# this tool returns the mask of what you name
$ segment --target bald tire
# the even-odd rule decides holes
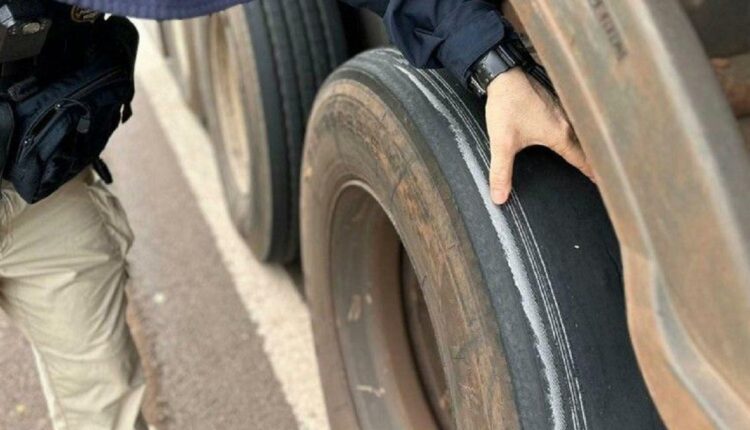
[[[487,182],[489,151],[480,104],[443,73],[413,70],[394,50],[382,49],[362,54],[339,68],[320,92],[308,127],[303,169],[302,200],[302,258],[318,358],[329,417],[334,429],[435,428],[425,402],[412,400],[408,372],[414,361],[393,358],[399,338],[392,332],[402,310],[386,306],[378,300],[390,288],[398,288],[398,281],[388,274],[402,242],[420,282],[435,331],[456,429],[529,428],[587,428],[630,429],[661,428],[661,424],[640,375],[627,333],[618,244],[595,186],[551,152],[532,148],[518,156],[514,174],[514,193],[509,203],[500,208],[490,202]],[[393,224],[393,241],[384,226]]]
[[[246,129],[247,175],[233,174],[232,158],[238,154],[220,121],[226,121],[217,105],[225,102],[216,87],[227,84],[222,82],[224,69],[209,64],[212,90],[204,101],[207,123],[217,150],[217,161],[233,222],[256,256],[263,261],[287,263],[296,260],[299,252],[299,228],[298,219],[299,173],[305,125],[317,90],[331,71],[345,59],[345,48],[337,8],[322,6],[335,0],[258,0],[223,12],[212,18],[214,27],[221,20],[231,26],[232,54],[237,56],[242,68],[241,83],[244,92],[243,109],[232,121],[240,121]],[[209,59],[217,48],[209,43],[202,48]],[[207,33],[215,31],[209,22]]]

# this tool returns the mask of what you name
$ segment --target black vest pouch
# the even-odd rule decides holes
[[[29,203],[34,203],[48,196],[87,167],[92,165],[106,182],[110,182],[109,172],[99,157],[113,133],[121,123],[127,121],[131,115],[130,104],[134,95],[134,65],[138,42],[138,32],[126,18],[112,17],[97,24],[95,31],[96,41],[91,47],[85,63],[82,67],[43,86],[31,96],[14,103],[15,128],[4,177],[12,183],[21,197]]]

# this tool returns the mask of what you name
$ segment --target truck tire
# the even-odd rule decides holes
[[[301,199],[302,261],[316,347],[330,421],[334,429],[418,429],[573,428],[641,429],[662,427],[638,368],[628,336],[617,240],[595,186],[550,151],[534,147],[518,155],[514,175],[514,190],[510,202],[500,208],[491,203],[487,182],[489,151],[481,105],[442,72],[413,70],[395,50],[381,49],[360,55],[339,68],[320,91],[307,130]]]
[[[299,238],[298,216],[299,172],[305,124],[317,90],[331,71],[347,57],[337,9],[331,0],[259,0],[212,16],[208,24],[207,58],[212,91],[206,104],[207,123],[216,146],[218,163],[230,211],[235,224],[256,256],[263,261],[289,262],[297,258]]]
[[[200,114],[202,99],[198,73],[198,58],[195,50],[194,33],[193,28],[197,19],[183,20],[164,21],[159,24],[162,30],[164,48],[171,67],[187,104],[194,113]]]

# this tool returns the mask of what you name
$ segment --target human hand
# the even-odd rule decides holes
[[[747,72],[750,60],[745,56],[733,58],[716,58],[711,61],[720,83],[736,116],[739,117],[750,115],[750,73]]]
[[[559,103],[545,88],[519,68],[515,68],[496,77],[490,84],[487,92],[486,117],[491,150],[490,185],[492,199],[495,204],[504,204],[511,193],[513,166],[515,155],[524,148],[534,145],[542,145],[551,149],[593,180],[593,174],[585,155],[566,116]]]

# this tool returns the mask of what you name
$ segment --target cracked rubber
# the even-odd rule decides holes
[[[529,428],[608,429],[663,428],[640,374],[628,335],[618,243],[595,185],[547,149],[531,148],[518,155],[514,173],[514,191],[509,203],[499,208],[491,203],[487,183],[489,152],[481,104],[443,72],[414,70],[394,49],[380,49],[360,55],[339,68],[320,92],[307,131],[302,189],[302,258],[318,357],[330,421],[333,429],[436,428],[420,411],[404,373],[413,364],[386,342],[401,311],[380,302],[385,290],[400,288],[396,277],[388,274],[399,246],[389,252],[371,244],[388,243],[388,225],[409,256],[422,289],[435,331],[457,429]]]

